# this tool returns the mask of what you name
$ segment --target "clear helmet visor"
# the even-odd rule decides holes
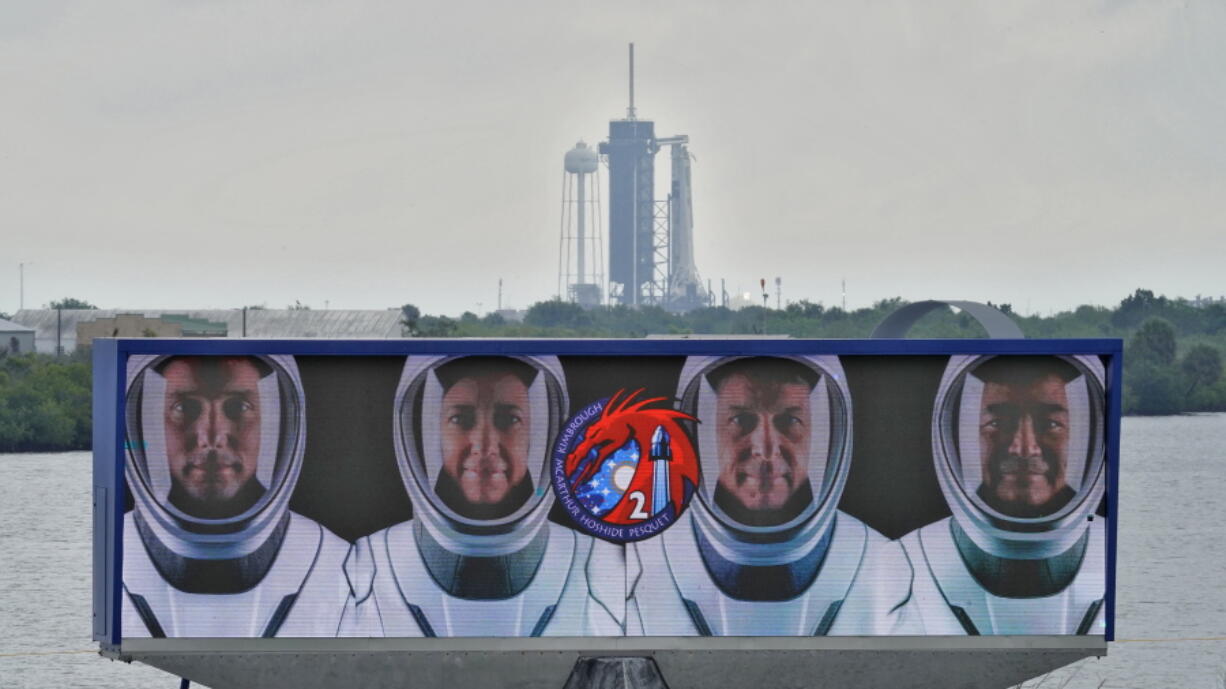
[[[127,448],[139,492],[182,523],[217,524],[244,520],[271,502],[293,474],[303,403],[300,390],[291,374],[272,358],[203,356],[162,358],[134,364],[126,399]]]
[[[947,436],[948,468],[960,490],[971,503],[998,522],[1049,519],[1074,509],[1088,496],[1093,495],[1102,474],[1104,393],[1100,376],[1089,370],[1084,360],[1051,356],[1006,356],[981,359],[966,368],[954,381],[941,409],[943,433]]]
[[[490,526],[513,523],[535,508],[550,492],[548,477],[551,438],[555,437],[566,408],[563,390],[555,372],[534,358],[474,356],[438,360],[423,368],[403,388],[397,404],[399,447],[410,455],[403,458],[419,493],[428,500],[433,508],[456,523],[472,526]]]
[[[840,386],[831,383],[831,373],[814,360],[758,357],[719,361],[693,379],[683,394],[682,409],[700,419],[696,432],[702,475],[698,495],[706,507],[724,523],[736,527],[749,527],[756,531],[786,530],[809,519],[829,501],[845,469],[849,405]]]

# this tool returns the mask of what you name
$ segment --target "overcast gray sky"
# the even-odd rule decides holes
[[[504,305],[524,306],[556,292],[562,154],[579,139],[598,142],[626,108],[626,42],[636,42],[638,116],[656,121],[657,133],[691,136],[697,264],[703,278],[727,278],[730,291],[782,275],[785,298],[839,303],[839,279],[847,279],[849,307],[887,297],[988,299],[1043,313],[1084,303],[1113,304],[1140,285],[1169,295],[1226,294],[1226,5],[1220,2],[574,2],[25,2],[0,3],[0,312],[18,307],[18,262],[26,261],[26,307],[71,294],[111,308],[223,308],[251,304],[381,308],[412,301],[431,314],[493,309],[500,275],[505,281]],[[657,167],[662,196],[668,168],[662,156]]]

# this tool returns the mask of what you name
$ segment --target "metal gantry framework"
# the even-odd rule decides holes
[[[653,209],[652,236],[652,264],[651,279],[644,284],[641,303],[653,305],[664,305],[668,296],[668,287],[670,279],[670,235],[671,225],[670,200],[654,200]]]

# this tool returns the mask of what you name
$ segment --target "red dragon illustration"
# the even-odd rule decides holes
[[[678,422],[682,420],[699,421],[694,416],[669,408],[646,408],[650,405],[668,400],[662,397],[634,400],[644,389],[639,389],[622,398],[625,390],[619,390],[612,396],[599,417],[588,426],[580,443],[566,456],[565,469],[571,486],[577,486],[590,479],[610,456],[630,441],[637,442],[640,458],[634,476],[622,499],[602,519],[609,523],[630,524],[642,521],[642,516],[630,517],[640,507],[626,497],[637,491],[650,496],[653,484],[653,463],[650,453],[653,434],[662,427],[671,439],[672,458],[669,474],[669,500],[676,516],[680,514],[686,500],[699,481],[698,462],[687,433]]]

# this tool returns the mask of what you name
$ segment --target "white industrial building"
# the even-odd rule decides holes
[[[216,328],[207,334],[214,337],[275,339],[288,338],[387,339],[405,337],[401,323],[402,314],[398,309],[372,310],[229,309],[189,310],[23,309],[14,314],[13,323],[2,320],[0,324],[13,325],[29,337],[29,346],[41,353],[56,354],[58,344],[64,353],[70,353],[77,348],[78,325],[87,325],[101,319],[118,319],[124,316],[137,315],[147,319],[206,322],[211,325],[224,324],[224,329]],[[192,336],[185,328],[184,336]]]

